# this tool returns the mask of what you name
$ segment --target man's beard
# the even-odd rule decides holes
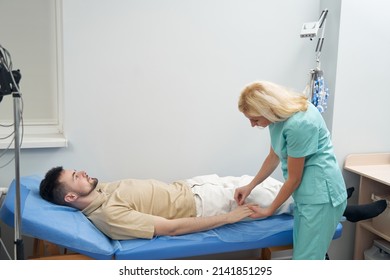
[[[90,188],[89,190],[81,192],[78,193],[79,196],[85,197],[92,193],[96,188],[98,184],[98,179],[96,178],[91,178],[89,179],[93,181],[91,182],[89,182]]]
[[[92,189],[93,190],[97,187],[98,181],[98,179],[96,178],[91,178],[93,182],[91,183]]]

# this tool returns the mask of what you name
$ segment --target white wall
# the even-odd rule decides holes
[[[287,4],[283,1],[226,1],[222,0],[206,1],[123,1],[117,0],[114,6],[111,1],[64,1],[65,107],[66,116],[65,129],[71,145],[67,154],[72,156],[63,163],[75,168],[86,168],[90,172],[108,180],[120,177],[151,177],[168,180],[209,173],[237,175],[255,172],[268,149],[268,135],[252,129],[237,109],[237,100],[240,89],[247,83],[255,79],[270,79],[299,89],[304,87],[311,57],[303,55],[310,47],[298,37],[302,22],[318,16],[318,1],[294,1]],[[280,11],[281,2],[287,5],[285,12]]]
[[[123,177],[151,177],[163,180],[171,180],[209,173],[227,175],[254,174],[268,151],[268,133],[251,129],[248,122],[237,110],[237,101],[240,89],[247,83],[257,79],[268,79],[302,90],[307,82],[307,74],[314,61],[312,54],[315,43],[298,37],[303,22],[317,20],[319,13],[319,2],[306,0],[286,1],[226,1],[222,0],[206,1],[125,1],[117,0],[115,5],[110,1],[68,1],[64,2],[64,40],[65,132],[70,144],[67,149],[22,150],[22,174],[43,173],[53,165],[61,164],[68,168],[85,169],[91,174],[97,174],[103,181]],[[11,167],[7,175],[1,177],[2,184],[9,184],[13,174]],[[283,3],[286,9],[279,9]]]
[[[387,85],[389,77],[390,51],[390,18],[388,14],[390,2],[382,0],[343,0],[341,7],[340,34],[338,50],[337,69],[332,133],[336,154],[340,164],[344,164],[345,157],[352,153],[363,153],[390,152],[390,112],[388,108],[390,103],[390,91]],[[350,223],[345,223],[345,230],[341,239],[335,242],[334,248],[341,246],[345,249],[337,251],[341,254],[339,258],[351,259],[353,255],[354,233],[354,225]],[[358,176],[346,171],[344,177],[348,187],[358,187],[359,183]],[[358,192],[353,197],[349,203],[357,203]]]

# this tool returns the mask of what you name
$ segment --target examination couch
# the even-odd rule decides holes
[[[135,259],[139,260],[150,259],[175,259],[186,258],[246,250],[276,247],[288,249],[292,242],[293,217],[285,214],[270,217],[266,219],[253,221],[243,221],[235,224],[227,225],[211,230],[178,236],[161,236],[148,240],[144,239],[122,240],[112,240],[101,232],[79,211],[70,207],[55,205],[42,199],[39,194],[39,183],[43,177],[35,176],[25,176],[20,179],[21,231],[24,236],[35,238],[34,258],[42,258],[38,248],[44,243],[61,247],[61,255],[52,256],[44,258],[71,259],[80,259],[84,258],[99,259],[115,259],[124,260]],[[10,227],[14,227],[15,179],[10,185],[2,206],[0,210],[0,219]],[[333,239],[339,238],[342,233],[342,224],[339,223]]]

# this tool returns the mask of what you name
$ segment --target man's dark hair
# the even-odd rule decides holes
[[[40,186],[40,196],[44,199],[48,201],[56,204],[65,205],[66,203],[64,200],[64,185],[59,182],[59,178],[63,170],[64,170],[62,166],[57,166],[59,167],[54,167],[47,172],[44,179],[41,181]]]

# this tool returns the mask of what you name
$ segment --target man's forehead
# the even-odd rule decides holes
[[[74,172],[75,172],[74,170],[66,169],[62,171],[60,176],[59,179],[62,180],[68,180],[72,178]]]

